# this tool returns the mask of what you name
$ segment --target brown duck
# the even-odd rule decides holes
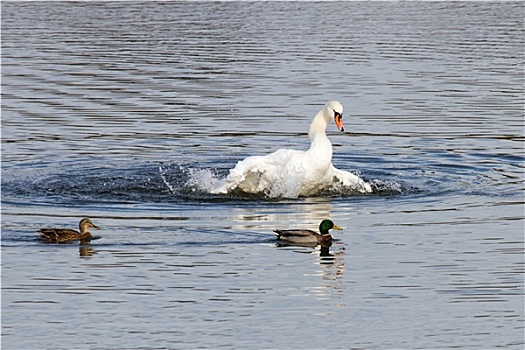
[[[79,240],[81,241],[90,240],[92,236],[88,229],[93,228],[99,230],[100,228],[94,225],[89,218],[85,218],[80,221],[79,226],[80,232],[71,229],[59,228],[49,228],[41,229],[37,231],[43,238],[51,242],[55,242],[60,243]]]
[[[277,235],[277,239],[288,242],[292,243],[301,244],[325,244],[331,241],[332,237],[328,231],[332,229],[339,230],[343,229],[336,225],[330,220],[323,220],[319,226],[319,233],[311,230],[305,229],[279,230],[274,230],[275,234]]]

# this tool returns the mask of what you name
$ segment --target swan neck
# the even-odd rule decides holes
[[[308,135],[309,135],[310,141],[313,141],[315,137],[319,136],[317,135],[322,135],[326,137],[326,128],[330,119],[330,118],[325,116],[324,110],[321,110],[314,118],[311,123]]]

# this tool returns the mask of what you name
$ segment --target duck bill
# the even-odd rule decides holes
[[[337,230],[342,230],[344,229],[336,225],[334,225],[332,229]]]
[[[341,114],[340,116],[338,113],[334,118],[336,125],[341,132],[344,132],[344,127]]]
[[[100,230],[101,229],[97,226],[93,225],[92,227],[96,230]]]

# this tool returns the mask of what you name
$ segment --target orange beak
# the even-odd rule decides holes
[[[334,120],[336,124],[336,125],[341,132],[344,132],[344,128],[343,124],[342,117],[340,114],[336,114],[335,118],[334,116]]]

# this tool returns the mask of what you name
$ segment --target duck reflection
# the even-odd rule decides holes
[[[82,258],[90,258],[95,254],[97,254],[97,252],[90,244],[91,240],[82,240],[84,241],[80,241],[79,248],[79,257]]]
[[[336,277],[340,277],[343,273],[345,269],[345,264],[344,255],[345,250],[344,246],[339,247],[339,250],[332,254],[330,251],[330,247],[326,246],[321,246],[319,254],[319,264],[324,265],[332,265],[336,267]],[[335,242],[336,245],[343,245],[343,242]]]
[[[333,254],[330,253],[330,247],[332,246],[332,242],[328,242],[331,244],[327,245],[321,245],[320,248],[320,259],[321,263],[333,263],[335,259]]]
[[[332,242],[327,242],[320,245],[313,243],[306,243],[300,244],[298,243],[280,242],[276,243],[276,247],[280,248],[287,247],[297,247],[297,248],[301,247],[315,249],[312,251],[317,253],[317,250],[315,248],[319,247],[318,253],[320,258],[320,264],[332,264],[335,262],[337,254],[336,256],[329,251],[332,246]],[[306,251],[300,251],[306,253],[312,253],[310,249]]]
[[[285,247],[310,248],[306,250],[294,250],[294,252],[300,253],[317,255],[319,258],[314,261],[314,265],[319,265],[323,267],[323,269],[319,270],[319,274],[323,276],[323,279],[330,280],[337,280],[343,275],[345,268],[345,263],[344,256],[345,252],[344,243],[339,241],[332,241],[321,244],[309,243],[302,244],[286,242],[280,242],[276,244],[276,247]],[[334,252],[334,247],[339,247]]]

